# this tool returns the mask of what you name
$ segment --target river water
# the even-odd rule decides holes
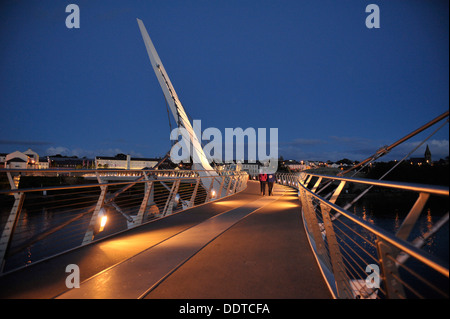
[[[392,194],[388,196],[372,196],[362,199],[349,210],[367,222],[391,233],[396,233],[413,205],[417,197],[412,197],[396,196]],[[442,298],[449,294],[448,280],[444,277],[423,264],[410,257],[403,265],[407,267],[399,267],[399,273],[401,277],[425,298]],[[428,201],[411,232],[408,241],[411,242],[418,237],[424,235],[430,231],[436,224],[449,210],[449,206],[447,198],[430,197]],[[437,232],[426,240],[422,248],[426,252],[440,260],[448,267],[449,261],[449,224],[447,221]],[[436,293],[436,289],[427,284],[422,281],[416,279],[421,276],[441,290],[441,293]],[[406,289],[407,297],[415,298],[417,295]],[[408,268],[413,269],[417,275],[412,275]],[[370,239],[375,243],[375,238]],[[375,248],[372,249],[375,254]]]
[[[373,196],[366,198],[362,198],[355,206],[351,208],[352,212],[359,216],[368,222],[392,233],[396,233],[405,218],[415,202],[416,197],[405,198],[401,196],[377,197]],[[447,199],[441,198],[431,197],[424,208],[408,239],[410,241],[429,232],[438,221],[441,218],[449,211],[449,205]],[[440,230],[426,241],[423,247],[425,251],[439,258],[448,264],[449,260],[449,223],[447,222]]]

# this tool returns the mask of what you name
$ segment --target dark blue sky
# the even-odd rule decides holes
[[[184,106],[192,118],[202,120],[202,128],[217,127],[224,133],[226,127],[279,128],[279,154],[286,158],[336,161],[344,157],[360,161],[384,145],[390,144],[447,110],[449,106],[449,28],[448,1],[349,1],[233,1],[158,1],[27,1],[7,0],[0,3],[0,152],[33,149],[41,155],[61,154],[92,157],[96,155],[114,155],[121,152],[140,157],[163,156],[170,148],[168,117],[162,91],[152,70],[136,20],[142,19]],[[449,129],[447,125],[428,142],[434,159],[448,156]],[[366,29],[366,5],[374,3],[380,7],[381,29]],[[71,3],[79,4],[80,12],[80,29],[66,29],[66,6]],[[425,137],[425,133],[399,148],[386,158],[400,158]],[[422,156],[425,149],[420,149],[414,156]]]

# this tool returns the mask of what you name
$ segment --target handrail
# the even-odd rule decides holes
[[[189,173],[190,172],[194,173],[202,171],[203,172],[221,172],[214,170],[195,170],[173,169],[115,169],[111,168],[99,169],[87,169],[57,168],[39,169],[23,168],[0,168],[0,173],[5,172],[14,172],[18,173],[23,172],[32,172],[37,173],[41,172],[48,173],[87,173],[92,172],[96,173],[101,172],[101,173],[116,172],[120,172],[125,173],[134,172],[143,173],[154,172],[156,173],[161,172],[165,173],[170,172]],[[229,170],[224,172],[230,172]]]
[[[433,268],[448,278],[449,276],[449,268],[443,265],[442,261],[427,253],[426,252],[415,247],[411,244],[403,240],[398,238],[386,231],[374,225],[372,225],[355,215],[330,202],[318,195],[305,188],[306,191],[310,193],[313,197],[317,199],[321,202],[333,209],[362,227],[390,243],[397,248],[414,257],[420,260],[424,263]]]
[[[448,297],[449,265],[437,257],[425,251],[419,247],[425,240],[415,240],[410,242],[406,240],[430,196],[449,197],[448,187],[391,181],[385,181],[316,174],[312,172],[303,172],[299,173],[276,173],[278,182],[297,189],[302,206],[302,214],[307,234],[319,265],[335,298],[394,298],[425,297],[429,294]],[[336,204],[337,200],[347,183],[380,187],[406,191],[419,194],[418,198],[404,220],[396,234],[370,223],[359,216]],[[380,262],[382,286],[369,289],[363,268],[368,265],[373,266],[373,261]],[[442,288],[442,282],[430,275],[417,275],[421,272],[404,263],[410,258],[446,279],[447,285]],[[340,184],[325,197],[315,192],[324,184],[329,185],[333,180]],[[448,213],[437,223],[439,227],[448,222]],[[421,286],[428,286],[427,290]],[[369,249],[363,248],[368,245]]]
[[[385,146],[380,149],[373,155],[364,160],[352,167],[346,170],[339,173],[340,176],[342,176],[349,172],[370,162],[375,159],[385,155],[386,154],[399,145],[408,140],[414,136],[422,132],[433,125],[448,117],[450,112],[447,110],[447,111],[430,121],[414,131],[405,136],[404,137],[388,146]]]
[[[107,186],[115,186],[122,185],[139,184],[148,183],[148,180],[140,180],[138,181],[117,182],[113,182],[90,184],[81,184],[75,185],[57,186],[41,187],[29,188],[25,188],[6,190],[0,190],[0,194],[28,193],[32,192],[36,192],[54,190],[64,190],[85,188]],[[198,176],[192,177],[171,177],[169,176],[164,178],[164,180],[175,180],[173,179],[182,180],[190,180],[194,179],[199,178]],[[211,179],[216,177],[214,176],[205,176],[201,178]]]
[[[247,173],[242,171],[215,171],[215,175],[201,174],[205,171],[193,170],[124,170],[106,169],[102,170],[80,169],[75,170],[69,169],[0,169],[0,176],[9,181],[10,189],[0,189],[0,275],[22,268],[24,264],[34,263],[64,252],[142,225],[201,204],[207,203],[239,192],[246,188],[248,177]],[[20,181],[29,175],[35,183],[44,183],[47,177],[62,177],[56,182],[64,184],[54,186],[24,187],[20,188]],[[40,242],[46,249],[33,248]],[[32,259],[27,257],[27,250],[31,251]],[[213,188],[213,183],[203,183],[212,180],[216,181]]]
[[[449,196],[449,188],[447,187],[430,185],[426,185],[414,183],[397,182],[376,180],[370,179],[354,178],[335,176],[323,175],[308,173],[309,176],[316,177],[324,178],[329,180],[333,180],[350,182],[375,186],[398,189],[409,191],[420,192],[436,195],[443,196]]]

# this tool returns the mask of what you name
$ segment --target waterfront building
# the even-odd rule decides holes
[[[17,151],[10,153],[0,153],[0,167],[4,168],[21,169],[39,169],[40,158],[38,154],[32,150],[29,149],[23,152]]]
[[[124,169],[137,169],[152,168],[157,164],[159,160],[155,158],[133,158],[129,155],[119,154],[114,157],[110,157],[98,156],[95,157],[95,168]]]

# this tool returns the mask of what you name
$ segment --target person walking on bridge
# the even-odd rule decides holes
[[[261,170],[259,175],[259,179],[261,188],[261,193],[264,197],[265,195],[265,190],[267,182],[267,174],[264,173],[263,170]]]
[[[267,180],[268,184],[268,195],[271,196],[272,196],[272,192],[275,180],[275,174],[271,173],[273,174],[268,174]]]

